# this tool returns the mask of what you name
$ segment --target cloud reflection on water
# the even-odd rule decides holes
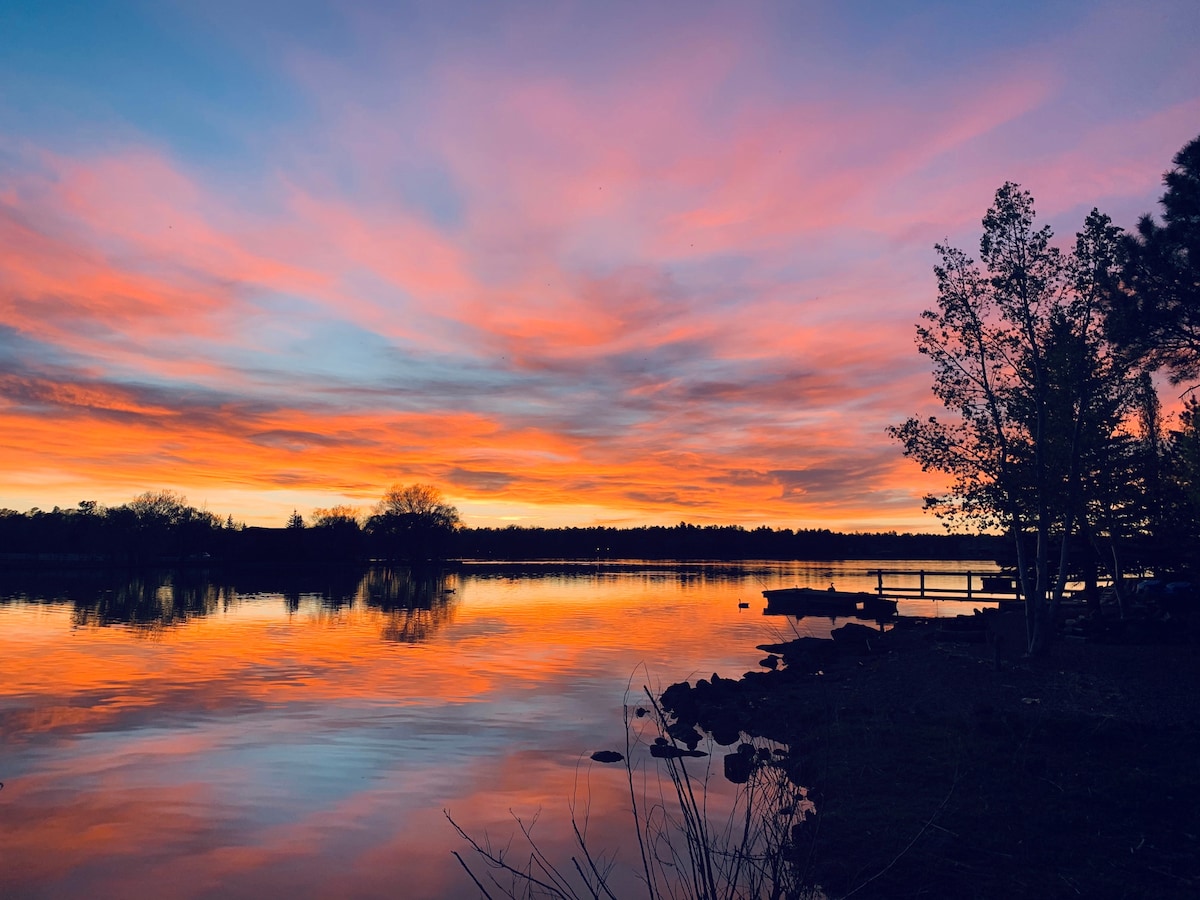
[[[547,848],[565,851],[570,798],[590,799],[597,846],[632,852],[623,771],[596,766],[586,757],[597,748],[622,747],[621,708],[627,683],[634,692],[716,672],[734,676],[757,665],[756,644],[781,638],[779,621],[736,606],[762,589],[755,574],[681,576],[660,566],[650,571],[516,578],[462,576],[430,609],[379,603],[367,589],[334,606],[318,592],[240,594],[222,589],[215,608],[159,628],[127,624],[80,627],[70,594],[0,603],[6,651],[0,659],[0,733],[7,751],[0,774],[0,841],[12,861],[0,870],[0,895],[125,897],[154,892],[176,896],[475,896],[449,855],[457,842],[441,814],[447,807],[465,827],[503,837],[513,832],[510,808],[528,819],[541,807]],[[419,641],[392,641],[397,621],[415,611],[431,615]],[[826,564],[771,578],[826,580]]]

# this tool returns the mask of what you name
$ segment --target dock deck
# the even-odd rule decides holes
[[[990,570],[982,572],[966,571],[887,569],[872,569],[867,572],[876,578],[876,596],[896,600],[925,599],[952,602],[992,602],[1021,600],[1019,581],[1011,574]],[[906,583],[895,583],[902,578]]]

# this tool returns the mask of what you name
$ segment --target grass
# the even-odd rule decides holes
[[[1122,644],[1060,643],[1046,659],[1028,660],[1012,650],[1001,660],[988,645],[939,644],[931,625],[896,630],[861,654],[843,650],[832,657],[810,643],[780,671],[668,688],[662,708],[650,697],[648,727],[626,714],[627,767],[631,804],[642,856],[644,897],[657,898],[773,898],[814,896],[868,898],[1189,898],[1200,895],[1200,660],[1195,646],[1160,643],[1171,631],[1154,630],[1155,640]],[[735,812],[718,814],[707,806],[709,768],[686,759],[657,760],[665,789],[653,798],[633,789],[653,739],[687,734],[693,721],[710,734],[738,734],[769,752],[739,793]],[[578,853],[561,867],[574,879],[570,892],[522,893],[511,880],[498,896],[608,897],[602,860],[576,830]],[[517,869],[524,882],[550,864],[533,848]],[[485,871],[495,871],[498,853],[463,834]],[[815,803],[815,814],[794,815],[803,803]]]

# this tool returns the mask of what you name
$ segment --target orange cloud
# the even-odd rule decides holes
[[[0,180],[0,414],[11,502],[72,504],[85,495],[116,503],[152,486],[229,500],[237,517],[269,524],[296,507],[367,504],[395,480],[435,480],[466,510],[501,506],[537,522],[729,521],[754,524],[937,528],[919,509],[930,483],[887,441],[883,427],[931,405],[927,373],[910,342],[912,322],[932,298],[931,242],[971,234],[995,187],[1031,126],[1061,108],[1073,75],[1052,51],[1036,49],[1014,77],[1004,54],[984,54],[953,79],[837,69],[832,49],[809,45],[814,59],[779,58],[773,11],[748,15],[699,14],[655,42],[634,35],[619,59],[576,70],[554,54],[497,65],[539,28],[569,27],[574,18],[513,22],[505,42],[421,57],[421,91],[410,91],[403,34],[363,13],[347,28],[362,52],[351,62],[292,47],[277,63],[306,93],[313,118],[263,133],[252,181],[147,138],[74,153],[8,140],[14,165]],[[1130,118],[1115,117],[1019,161],[1033,178],[1051,181],[1051,208],[1068,208],[1076,191],[1146,196],[1165,161],[1135,173],[1195,112],[1194,98]],[[1118,140],[1135,122],[1154,138]],[[1125,147],[1090,160],[1096,146]]]

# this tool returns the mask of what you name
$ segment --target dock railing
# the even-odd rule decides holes
[[[867,573],[875,576],[877,581],[876,593],[881,597],[896,599],[909,599],[920,598],[969,601],[974,600],[1021,599],[1019,581],[1014,576],[995,571],[979,572],[966,571],[900,570],[872,569]],[[944,579],[957,579],[961,585],[948,587],[927,585],[927,578],[937,578],[945,584]],[[917,585],[885,583],[885,579],[901,577],[917,578]]]

